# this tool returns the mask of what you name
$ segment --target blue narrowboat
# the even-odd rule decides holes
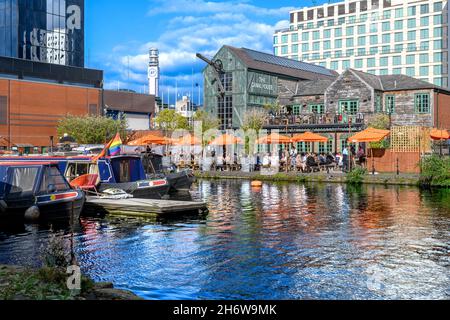
[[[122,155],[113,157],[103,157],[96,161],[90,156],[60,157],[39,157],[41,156],[16,158],[16,161],[44,161],[53,161],[57,163],[61,172],[63,173],[66,179],[70,182],[79,177],[88,174],[94,174],[98,175],[98,191],[102,192],[108,189],[120,189],[132,195],[136,198],[153,199],[160,199],[169,193],[170,185],[165,177],[157,178],[147,177],[140,156]],[[7,161],[13,161],[15,158],[7,158]]]
[[[85,203],[85,194],[80,190],[74,190],[62,174],[57,163],[47,162],[17,162],[0,162],[0,217],[5,218],[15,218],[37,220],[54,220],[71,218],[78,219]]]

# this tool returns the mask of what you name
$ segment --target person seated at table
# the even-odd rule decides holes
[[[327,165],[327,161],[324,153],[321,153],[318,157],[318,161],[320,166],[324,166]]]
[[[311,169],[311,171],[315,171],[313,170],[319,167],[319,166],[315,155],[311,154],[310,154],[307,158],[306,164],[309,169]]]
[[[271,158],[270,161],[271,164],[270,164],[272,168],[279,168],[280,166],[280,161],[278,156],[274,154]]]
[[[333,153],[328,153],[326,157],[326,164],[328,165],[332,165],[336,163],[336,160],[332,154]]]
[[[359,158],[359,162],[360,166],[364,168],[366,163],[366,155],[363,148],[360,145],[357,155],[358,160]]]
[[[224,160],[223,156],[219,156],[218,158],[217,156],[216,165],[216,170],[219,171],[224,171]]]
[[[304,171],[305,168],[303,160],[304,155],[299,153],[298,155],[297,153],[296,162],[296,168],[298,172],[303,171]]]
[[[295,171],[297,166],[296,164],[297,158],[297,156],[296,155],[292,155],[290,159],[290,167],[291,171]]]

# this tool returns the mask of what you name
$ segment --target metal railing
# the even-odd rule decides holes
[[[357,124],[364,123],[365,118],[364,114],[360,113],[353,115],[331,114],[320,114],[308,113],[310,114],[290,115],[286,114],[282,115],[269,116],[265,124],[271,126],[294,125],[340,125],[352,123],[353,124]]]

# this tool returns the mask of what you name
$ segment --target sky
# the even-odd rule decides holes
[[[197,83],[202,87],[202,69],[206,65],[194,56],[198,52],[212,58],[217,51],[224,45],[249,48],[272,53],[273,30],[289,26],[289,10],[314,5],[312,0],[274,0],[270,1],[240,0],[225,1],[197,0],[86,0],[85,24],[86,30],[85,67],[104,70],[105,74],[105,89],[130,89],[140,92],[148,89],[147,79],[148,57],[148,48],[155,47],[160,50],[160,63],[161,71],[160,92],[164,92],[166,103],[169,91],[172,105],[175,101],[176,86],[180,97],[194,91],[194,103],[199,101],[198,89],[191,90]]]

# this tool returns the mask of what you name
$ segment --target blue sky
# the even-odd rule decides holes
[[[159,48],[161,57],[161,89],[167,98],[167,92],[170,87],[172,97],[171,104],[175,99],[175,88],[178,83],[179,95],[192,91],[192,82],[202,84],[201,70],[205,65],[195,58],[195,53],[200,52],[210,57],[224,44],[271,52],[273,30],[288,26],[289,11],[294,8],[299,8],[312,5],[312,1],[298,0],[255,1],[247,0],[225,1],[191,0],[86,0],[86,63],[87,67],[105,70],[105,88],[117,88],[119,83],[121,88],[131,89],[141,92],[147,82],[148,48],[153,47]],[[198,102],[198,91],[194,90],[194,100]]]

